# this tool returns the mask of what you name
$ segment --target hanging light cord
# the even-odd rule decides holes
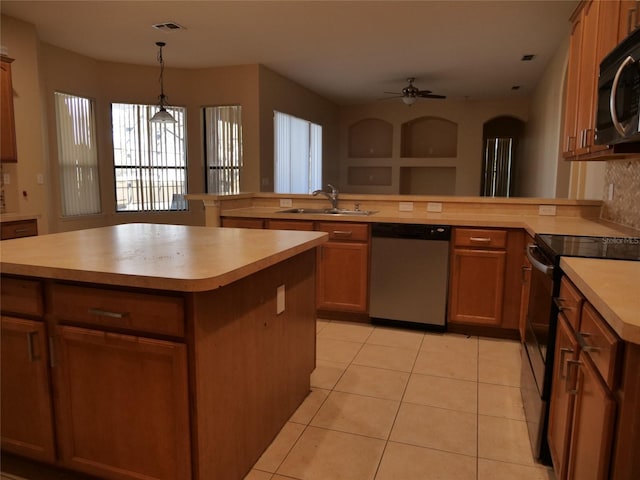
[[[158,61],[160,64],[160,73],[159,80],[161,92],[159,96],[159,102],[161,107],[163,107],[167,104],[166,99],[167,101],[165,94],[164,96],[163,81],[164,63],[162,55],[162,48],[167,44],[164,42],[156,42],[156,45],[160,48],[157,57]]]

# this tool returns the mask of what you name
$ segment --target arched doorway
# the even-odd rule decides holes
[[[515,180],[517,173],[517,161],[519,144],[524,132],[525,122],[514,117],[508,116],[500,116],[486,122],[483,127],[483,162],[480,193],[481,196],[501,197],[508,197],[516,195],[514,191]]]

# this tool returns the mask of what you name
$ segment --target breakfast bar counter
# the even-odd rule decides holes
[[[3,241],[1,255],[2,279],[2,451],[107,479],[242,479],[309,392],[310,375],[315,366],[315,307],[316,247],[326,241],[326,233],[261,231],[147,224],[131,224]]]

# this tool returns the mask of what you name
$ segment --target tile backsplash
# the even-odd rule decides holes
[[[613,200],[606,200],[606,194],[601,216],[604,219],[640,230],[640,159],[635,160],[622,160],[608,161],[605,170],[605,190],[607,190],[609,184],[613,184],[614,191]]]

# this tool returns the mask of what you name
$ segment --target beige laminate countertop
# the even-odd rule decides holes
[[[218,288],[322,244],[328,238],[324,232],[291,232],[149,224],[125,224],[114,226],[2,241],[0,248],[1,273],[114,285],[178,291],[205,291]]]
[[[569,257],[562,257],[560,264],[562,270],[580,290],[586,298],[596,309],[623,340],[640,345],[640,262]]]

